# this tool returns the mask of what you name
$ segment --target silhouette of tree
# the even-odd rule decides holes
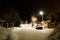
[[[6,14],[3,15],[3,16],[7,23],[8,22],[10,24],[14,23],[15,26],[19,26],[21,22],[20,15],[19,17],[18,9],[13,8],[9,8],[11,9],[6,10]]]

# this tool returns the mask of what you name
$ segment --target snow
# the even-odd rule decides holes
[[[7,40],[7,36],[10,35],[11,31],[10,32],[9,28],[0,27],[0,40]]]
[[[47,28],[43,30],[39,30],[32,27],[26,27],[22,28],[20,27],[16,27],[8,28],[0,27],[0,40],[44,40],[50,35],[48,34],[52,34],[50,33],[55,29],[49,29]]]
[[[49,28],[42,30],[38,30],[34,28],[30,27],[26,27],[24,28],[20,28],[16,30],[15,31],[16,28],[12,30],[12,38],[15,40],[46,40],[46,39],[49,35],[54,29],[47,29]]]
[[[48,40],[60,40],[60,24],[58,25],[57,25],[53,32],[49,35],[51,36],[48,36]]]

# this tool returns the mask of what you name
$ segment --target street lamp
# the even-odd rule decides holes
[[[42,17],[42,22],[41,23],[43,24],[44,23],[43,19],[43,15],[44,15],[43,11],[40,11],[39,13]],[[40,25],[43,27],[44,30],[44,25]]]
[[[42,17],[42,22],[43,20],[43,15],[44,15],[43,11],[40,11],[39,13]]]

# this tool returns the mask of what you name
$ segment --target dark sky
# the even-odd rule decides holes
[[[31,15],[32,15],[33,12],[38,12],[39,10],[48,10],[52,8],[54,4],[53,3],[56,3],[56,1],[53,0],[53,1],[52,0],[20,0],[20,1],[17,1],[17,0],[16,1],[14,0],[14,1],[3,1],[3,0],[2,1],[0,0],[0,10],[1,10],[0,12],[2,11],[3,13],[7,8],[10,8],[12,7],[20,10],[20,13],[19,13],[22,17],[27,18]],[[1,14],[1,13],[0,14]],[[37,14],[37,13],[36,14]]]

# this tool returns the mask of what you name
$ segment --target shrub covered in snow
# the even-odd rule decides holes
[[[60,40],[60,24],[57,26],[56,27],[52,33],[48,38],[48,40]]]
[[[0,40],[10,40],[11,30],[8,28],[0,27]]]

